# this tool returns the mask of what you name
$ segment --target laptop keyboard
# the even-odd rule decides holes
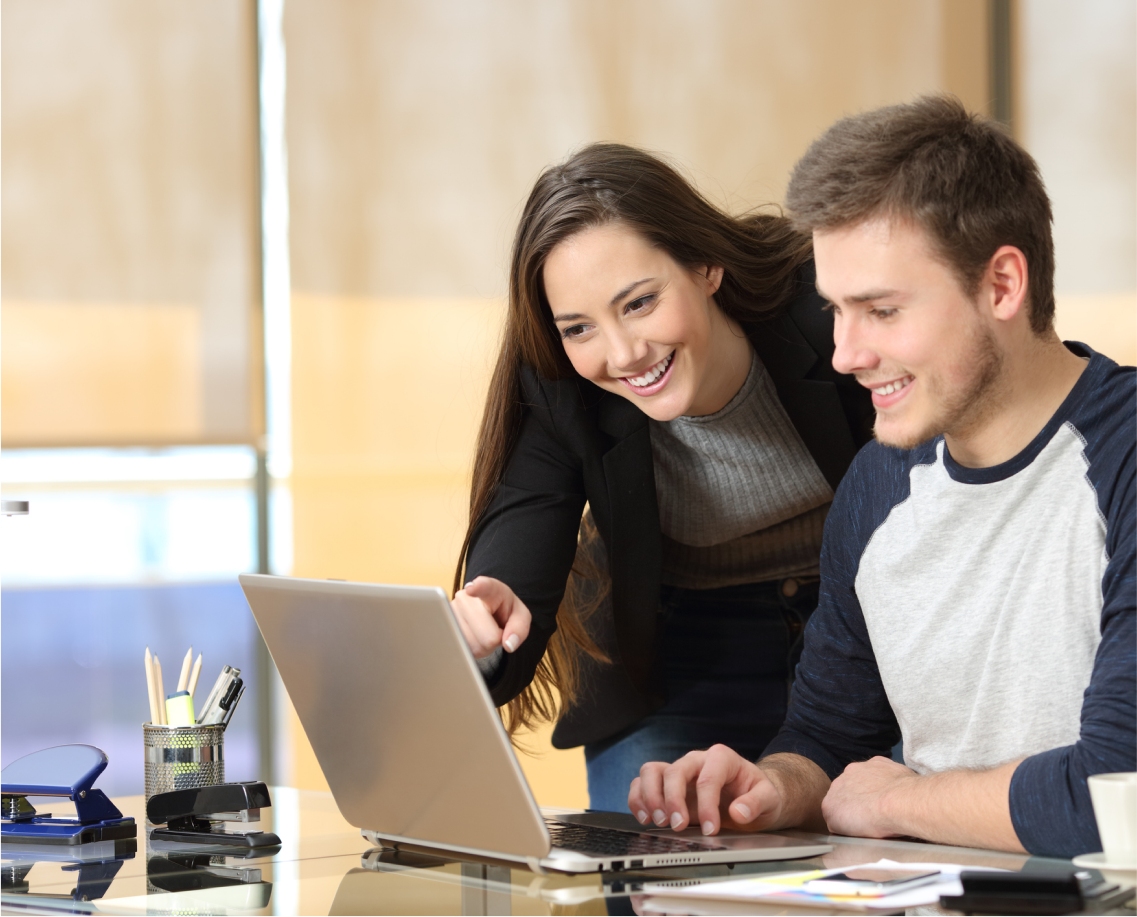
[[[633,856],[698,852],[724,848],[695,843],[681,838],[662,835],[636,834],[613,829],[582,825],[566,824],[558,821],[546,820],[553,846],[588,854],[601,855]]]

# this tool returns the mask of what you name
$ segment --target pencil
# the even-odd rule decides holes
[[[164,699],[161,692],[161,687],[158,680],[158,673],[156,668],[157,658],[155,654],[151,659],[150,677],[157,708],[157,716],[151,721],[155,725],[160,725],[163,723],[164,711]]]
[[[186,691],[191,665],[193,658],[191,645],[184,658],[181,668],[177,685],[176,692]]]
[[[155,681],[159,696],[159,721],[161,725],[167,725],[167,719],[165,713],[165,696],[163,676],[159,657],[155,655],[153,661],[155,672]]]
[[[202,666],[202,654],[199,653],[192,670],[187,688],[191,698],[195,693]]]
[[[155,725],[159,724],[158,701],[155,687],[154,676],[153,663],[150,651],[147,645],[144,659],[147,690],[150,712],[150,720],[151,724]]]

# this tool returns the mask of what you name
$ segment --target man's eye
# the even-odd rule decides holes
[[[657,295],[653,293],[639,298],[628,303],[625,307],[625,313],[633,313],[644,310],[654,304]]]
[[[825,301],[822,307],[823,311],[833,314],[838,314],[840,310],[837,305],[829,301]]]
[[[873,315],[879,318],[884,319],[890,318],[896,314],[897,310],[888,308],[875,308],[871,311]]]

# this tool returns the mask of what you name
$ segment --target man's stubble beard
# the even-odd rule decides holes
[[[972,327],[972,345],[963,358],[975,366],[972,377],[954,392],[943,393],[936,377],[927,377],[928,397],[933,404],[939,401],[939,410],[923,427],[912,434],[898,439],[883,439],[874,423],[874,437],[884,445],[901,449],[911,449],[942,434],[962,437],[983,424],[995,410],[1003,390],[1003,356],[992,333],[977,321]]]

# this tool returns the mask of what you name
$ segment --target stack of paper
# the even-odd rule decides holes
[[[942,863],[904,863],[883,859],[871,864],[859,864],[856,869],[882,869],[942,873],[938,881],[909,890],[873,897],[859,897],[813,894],[804,889],[806,882],[843,872],[849,867],[774,875],[764,875],[721,881],[711,881],[693,885],[663,882],[644,884],[643,912],[652,914],[697,913],[692,907],[697,901],[742,904],[759,901],[817,911],[888,912],[938,903],[940,897],[960,895],[962,890],[959,874],[963,868],[978,868]]]

